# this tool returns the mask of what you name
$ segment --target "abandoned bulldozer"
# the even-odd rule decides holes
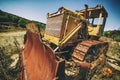
[[[105,54],[108,48],[108,43],[106,42],[98,41],[101,36],[103,32],[108,14],[104,7],[101,5],[96,5],[98,6],[92,8],[88,8],[88,5],[85,5],[85,9],[82,10],[72,11],[63,7],[59,8],[57,12],[53,13],[52,14],[48,13],[46,26],[45,33],[43,38],[40,37],[38,30],[33,27],[37,26],[32,23],[28,25],[27,26],[28,32],[27,30],[25,45],[24,54],[22,58],[23,62],[24,63],[21,64],[26,65],[26,70],[24,70],[23,75],[24,80],[26,76],[28,79],[30,76],[30,80],[34,80],[32,79],[39,80],[65,80],[65,70],[65,59],[69,61],[70,60],[74,61],[75,64],[80,67],[80,72],[81,74],[74,78],[76,80],[88,80],[90,79],[90,75],[95,71],[97,66],[101,64],[101,63],[105,58]],[[40,69],[40,73],[39,70],[34,70],[32,66],[31,61],[35,64],[33,65],[40,65],[35,67],[36,68]],[[35,76],[34,72],[32,76],[32,71],[37,71],[37,73],[43,76]],[[26,57],[30,55],[30,59]],[[36,56],[33,60],[34,55]],[[40,78],[36,79],[38,78],[36,77],[42,77]],[[37,63],[36,61],[35,59],[37,59]],[[24,62],[24,60],[26,61],[28,62]],[[38,53],[39,55],[36,54]],[[29,61],[26,60],[28,59]]]

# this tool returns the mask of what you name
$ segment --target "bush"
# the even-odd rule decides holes
[[[20,78],[20,69],[21,71],[20,66],[20,61],[18,60],[17,64],[13,67],[11,67],[11,64],[15,61],[10,57],[14,54],[11,53],[15,52],[19,52],[19,50],[16,50],[10,53],[9,51],[8,53],[8,47],[10,50],[11,46],[11,45],[4,47],[0,47],[0,80],[19,80]]]
[[[104,31],[103,36],[111,38],[116,41],[120,42],[120,30],[114,30],[112,31]]]

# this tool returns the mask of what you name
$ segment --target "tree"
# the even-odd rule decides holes
[[[14,23],[18,23],[19,18],[15,16],[12,16],[12,20]]]
[[[24,19],[20,18],[18,22],[18,26],[24,28],[25,28],[25,23]]]

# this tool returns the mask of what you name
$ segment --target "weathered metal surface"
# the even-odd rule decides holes
[[[103,52],[106,53],[107,49],[108,46],[106,42],[97,41],[93,40],[86,40],[84,41],[83,41],[79,43],[78,44],[74,50],[73,55],[72,53],[73,60],[75,58],[81,61],[83,61],[87,58],[85,58],[88,54],[89,56],[89,58],[91,54],[91,58],[92,57],[96,56],[97,58],[97,54],[98,55]]]
[[[87,80],[88,73],[91,65],[90,64],[90,63],[78,61],[77,64],[79,66],[80,66],[79,74],[73,79],[75,80]]]
[[[58,15],[60,16],[51,17],[53,18],[48,18],[47,21],[45,32],[47,34],[55,37],[60,38],[60,36],[61,32],[60,34],[61,30],[63,21],[63,15]]]
[[[58,45],[56,46],[61,45],[67,45],[72,42],[73,43],[76,39],[77,41],[78,33],[78,29],[79,31],[78,27],[80,26],[79,24],[83,21],[81,20],[86,20],[81,18],[85,18],[79,14],[77,14],[77,13],[62,7],[62,8],[59,9],[56,13],[48,14],[47,22],[46,27],[44,39],[50,41],[51,43]],[[69,42],[68,40],[63,44],[60,43],[67,37],[68,38],[70,36],[72,35],[73,36],[69,38]],[[72,33],[71,32],[73,33],[74,30],[74,34],[70,34]],[[55,43],[59,42],[59,44],[57,44]],[[53,38],[54,40],[54,41],[52,40]],[[57,38],[59,39],[54,39]]]
[[[101,54],[97,59],[92,62],[91,61],[91,65],[90,69],[91,71],[95,69],[96,67],[97,66],[101,64],[101,61],[102,63],[105,59],[106,58],[104,54]]]
[[[39,33],[30,31],[29,29],[26,34],[27,37],[26,40],[24,51],[24,57],[22,57],[22,61],[21,63],[23,64],[21,64],[24,68],[23,72],[21,72],[21,80],[64,80],[65,76],[64,70],[65,68],[65,61],[63,60],[57,61],[54,53],[52,49],[46,45],[42,43],[41,38]]]
[[[103,60],[105,60],[105,54],[108,48],[108,43],[99,41],[91,40],[85,40],[87,41],[83,41],[79,43],[78,44],[74,50],[72,56],[73,61],[78,64],[79,67],[80,65],[80,72],[78,76],[74,78],[76,79],[74,80],[81,80],[85,79],[85,80],[87,79],[88,80],[88,76],[90,79],[90,72],[93,72],[95,70],[98,65],[100,65]],[[79,79],[78,77],[79,75]]]

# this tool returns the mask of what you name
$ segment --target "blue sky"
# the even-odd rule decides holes
[[[48,12],[52,13],[57,11],[59,7],[62,7],[63,6],[67,8],[76,11],[74,10],[79,10],[84,9],[84,4],[88,4],[90,8],[91,7],[95,7],[98,3],[99,4],[105,5],[104,6],[108,12],[108,17],[106,25],[105,30],[111,30],[120,28],[120,23],[119,25],[120,21],[120,0],[0,0],[0,9],[6,12],[8,12],[25,18],[32,20],[34,20],[46,23],[47,18],[46,17],[46,16]]]

